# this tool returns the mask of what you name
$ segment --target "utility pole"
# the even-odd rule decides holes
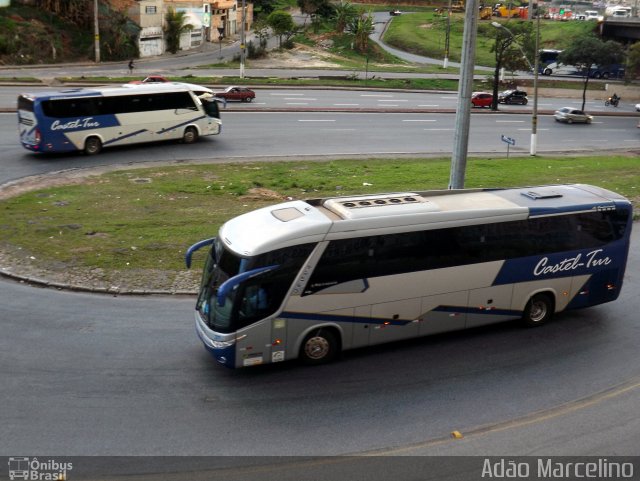
[[[242,22],[241,33],[240,56],[240,78],[244,79],[245,62],[246,44],[245,46],[246,38],[245,34],[246,18],[246,6],[245,4],[246,0],[242,0]]]
[[[471,105],[471,98],[473,87],[475,59],[475,45],[479,12],[476,0],[470,0],[466,3],[461,62],[460,77],[458,91],[456,119],[452,157],[449,189],[459,189],[464,188],[464,183],[468,149],[468,145]]]
[[[98,4],[98,0],[94,0],[94,37],[95,55],[95,59],[96,63],[100,63],[100,47],[99,24],[99,17]]]

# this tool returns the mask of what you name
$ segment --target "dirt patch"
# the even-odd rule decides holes
[[[251,60],[251,64],[252,68],[340,68],[341,66],[336,60],[338,57],[326,51],[317,48],[313,48],[302,45],[297,45],[292,50],[270,51],[268,58]]]
[[[269,189],[261,188],[253,188],[248,190],[248,194],[239,197],[240,200],[284,200],[286,197],[276,192]]]

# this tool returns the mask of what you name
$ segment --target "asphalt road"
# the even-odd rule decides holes
[[[89,158],[76,153],[42,156],[29,152],[18,144],[16,114],[0,114],[0,143],[2,163],[0,170],[0,183],[46,172],[106,165],[135,165],[157,161],[177,161],[188,160],[220,162],[253,158],[257,159],[331,157],[366,155],[373,156],[450,155],[455,127],[455,115],[451,113],[410,113],[294,112],[223,112],[223,130],[220,136],[204,138],[191,146],[175,142],[106,149],[98,156]],[[538,149],[539,153],[608,151],[619,149],[627,150],[640,148],[640,137],[634,117],[597,117],[593,125],[568,125],[556,123],[550,115],[539,116],[538,135]],[[510,154],[528,154],[531,134],[531,120],[530,115],[494,114],[486,112],[472,115],[469,144],[469,153],[506,156],[507,146],[501,139],[502,135],[515,139],[516,145],[510,148]]]
[[[640,232],[635,232],[623,294],[617,302],[557,316],[553,323],[538,329],[523,329],[511,323],[440,336],[348,352],[340,362],[316,368],[303,367],[294,362],[233,371],[217,365],[203,349],[193,330],[193,299],[97,296],[35,288],[10,282],[1,282],[2,328],[2,372],[0,453],[47,454],[53,456],[96,455],[190,455],[243,456],[334,455],[382,450],[380,454],[401,455],[444,454],[503,455],[634,455],[640,443],[639,415],[640,371],[637,349],[640,338],[637,322],[640,257],[638,246]],[[458,441],[449,435],[454,429],[466,436]]]

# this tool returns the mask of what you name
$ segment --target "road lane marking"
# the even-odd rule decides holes
[[[619,397],[640,388],[640,380],[636,377],[617,385],[582,398],[567,402],[542,410],[523,415],[519,417],[483,426],[472,427],[468,430],[459,430],[467,439],[472,436],[483,436],[498,432],[506,431],[538,424],[544,421],[549,421],[583,411],[588,408],[600,405],[605,402]],[[454,442],[450,436],[445,436],[403,446],[358,452],[357,456],[372,456],[404,454]]]
[[[334,122],[337,120],[333,119],[298,119],[298,122]]]
[[[434,119],[404,119],[401,121],[406,122],[436,122],[436,120]]]

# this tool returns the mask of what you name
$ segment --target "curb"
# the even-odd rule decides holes
[[[95,294],[102,294],[116,296],[120,295],[125,296],[187,296],[191,297],[197,295],[197,291],[171,290],[155,290],[133,289],[122,289],[115,287],[105,288],[107,287],[89,287],[50,281],[35,277],[24,276],[0,270],[0,277],[11,280],[15,282],[35,286],[73,292],[79,292]]]

